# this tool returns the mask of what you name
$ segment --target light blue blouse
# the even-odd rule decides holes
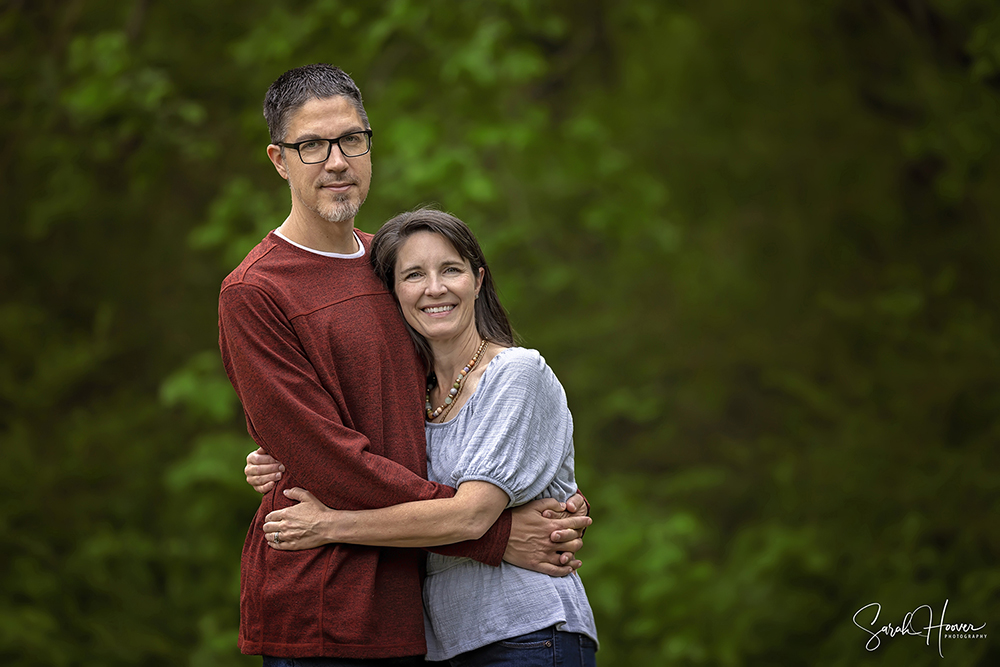
[[[539,498],[552,497],[565,502],[576,490],[571,416],[562,386],[537,350],[509,347],[491,360],[472,396],[449,422],[426,424],[428,479],[455,487],[465,481],[478,480],[492,483],[508,493],[511,507]],[[522,569],[505,562],[497,569],[467,558],[456,558],[430,553],[428,559],[428,574],[423,588],[428,660],[443,660],[488,644],[555,625],[560,630],[584,634],[597,641],[595,621],[579,574],[558,578]]]

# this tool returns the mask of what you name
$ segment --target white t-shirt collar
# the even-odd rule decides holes
[[[354,238],[360,250],[350,254],[327,252],[316,250],[302,245],[290,240],[277,229],[274,230],[275,235],[292,245],[303,250],[322,256],[327,257],[349,259],[359,258],[365,256],[365,248],[356,232],[353,232]]]

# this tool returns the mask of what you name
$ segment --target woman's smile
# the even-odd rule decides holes
[[[450,313],[455,307],[452,303],[448,305],[434,306],[430,306],[422,308],[425,313],[433,315],[440,314]]]

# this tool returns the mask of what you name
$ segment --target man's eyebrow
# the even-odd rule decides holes
[[[359,126],[355,129],[350,129],[335,137],[323,137],[315,133],[309,133],[301,135],[294,141],[289,143],[299,143],[305,141],[320,139],[337,139],[347,135],[362,132],[366,129]]]

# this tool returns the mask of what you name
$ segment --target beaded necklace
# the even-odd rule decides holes
[[[437,408],[433,410],[430,400],[430,393],[433,388],[432,382],[427,384],[426,405],[425,409],[427,421],[432,421],[440,416],[446,415],[456,400],[464,385],[464,381],[467,376],[475,367],[481,358],[489,343],[487,339],[482,339],[481,343],[475,354],[465,367],[460,372],[448,393],[443,404]]]

